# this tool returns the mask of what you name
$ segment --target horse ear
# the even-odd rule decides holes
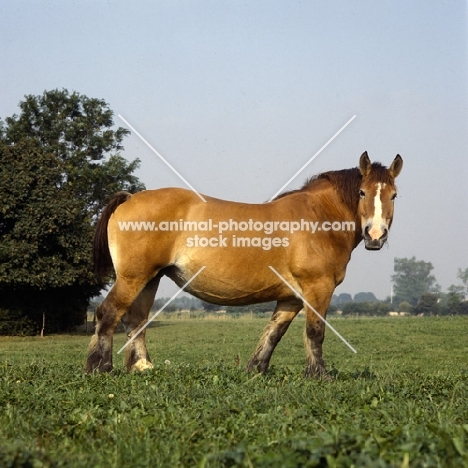
[[[396,178],[400,173],[403,165],[403,161],[400,155],[398,154],[397,154],[389,169],[390,175],[394,178]]]
[[[362,176],[365,177],[370,173],[371,169],[371,162],[368,156],[367,151],[366,151],[360,156],[359,168]]]

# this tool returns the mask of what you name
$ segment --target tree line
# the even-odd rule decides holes
[[[446,292],[443,292],[435,277],[432,273],[433,267],[432,263],[414,258],[394,258],[394,273],[391,277],[394,294],[382,301],[374,300],[364,300],[365,294],[374,295],[370,293],[359,293],[352,299],[351,295],[344,293],[333,297],[329,312],[334,313],[339,311],[344,315],[367,315],[382,316],[394,311],[412,315],[468,315],[468,303],[465,299],[468,292],[468,267],[464,270],[458,269],[459,284],[449,286]]]

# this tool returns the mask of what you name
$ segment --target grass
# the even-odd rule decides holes
[[[42,338],[0,338],[0,466],[195,467],[253,466],[258,467],[354,466],[359,467],[468,467],[468,317],[435,318],[332,319],[333,326],[359,351],[355,355],[328,330],[324,346],[325,360],[335,380],[331,383],[304,379],[303,319],[297,319],[276,349],[268,376],[248,375],[243,370],[267,320],[164,320],[148,331],[148,346],[156,368],[152,371],[129,375],[124,372],[121,355],[114,357],[115,370],[112,375],[86,376],[83,370],[89,336],[55,336]],[[118,350],[124,342],[124,334],[116,334],[114,349]]]

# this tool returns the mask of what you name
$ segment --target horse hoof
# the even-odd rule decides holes
[[[108,363],[102,363],[102,361],[100,361],[96,363],[92,363],[88,362],[86,366],[86,372],[87,374],[100,373],[109,373],[113,370],[113,366],[112,363],[106,362]]]
[[[317,380],[321,380],[325,381],[330,382],[334,380],[333,377],[329,375],[325,369],[316,369],[310,370],[312,369],[306,369],[304,375],[308,378],[312,378]]]
[[[134,363],[131,367],[131,372],[136,372],[134,371],[140,372],[144,372],[142,371],[153,369],[153,364],[149,361],[145,359],[141,359]]]
[[[328,382],[331,382],[335,379],[327,373],[326,372],[321,374],[318,377],[318,379]]]

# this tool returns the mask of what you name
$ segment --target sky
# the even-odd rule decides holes
[[[366,150],[371,159],[389,165],[397,153],[403,157],[405,167],[397,180],[398,196],[388,245],[378,252],[365,251],[363,243],[354,251],[345,280],[336,293],[371,291],[381,300],[390,294],[394,258],[412,257],[432,263],[434,274],[443,291],[458,282],[456,270],[468,268],[468,107],[467,6],[465,1],[302,1],[173,0],[169,1],[42,1],[0,0],[0,120],[15,114],[24,95],[64,88],[107,101],[115,115],[115,125],[125,127],[122,116],[201,193],[229,200],[264,203],[355,114],[355,118],[287,188],[299,188],[308,176],[321,172],[358,166],[359,156]],[[124,141],[124,158],[142,160],[137,174],[149,189],[185,185],[134,133]],[[165,281],[156,297],[170,295],[178,289]]]

